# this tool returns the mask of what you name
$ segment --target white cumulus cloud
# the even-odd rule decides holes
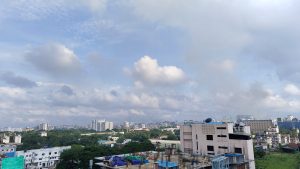
[[[152,58],[149,56],[144,56],[134,63],[134,66],[132,70],[130,70],[131,75],[135,78],[136,82],[137,83],[141,83],[147,85],[173,85],[181,83],[186,79],[186,76],[183,70],[175,66],[160,66],[157,60]]]
[[[38,69],[44,72],[54,76],[64,76],[77,75],[81,70],[81,66],[78,58],[72,50],[61,44],[55,43],[51,44],[49,44],[42,46],[37,47],[29,51],[25,56],[26,59]]]

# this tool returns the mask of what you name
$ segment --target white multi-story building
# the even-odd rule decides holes
[[[200,123],[184,125],[180,127],[180,134],[181,150],[182,152],[197,155],[206,155],[213,156],[220,155],[228,153],[232,153],[243,154],[245,159],[249,164],[249,169],[255,169],[254,157],[253,144],[250,134],[250,127],[248,126],[235,125],[234,123],[216,122],[211,122],[207,123]]]
[[[60,158],[60,156],[63,151],[71,148],[71,146],[66,146],[64,147],[57,147],[41,149],[36,149],[24,151],[17,151],[16,154],[18,156],[24,156],[25,162],[25,169],[36,169],[53,167],[56,165]]]
[[[14,137],[14,143],[17,144],[21,144],[22,142],[22,136],[20,135],[16,135],[12,137]]]
[[[47,131],[49,126],[47,123],[41,123],[40,125],[39,123],[38,130]]]
[[[127,121],[125,121],[123,125],[123,126],[125,129],[129,129],[130,127],[130,123]]]
[[[13,134],[8,135],[4,134],[3,133],[0,137],[0,143],[7,144],[21,144],[22,138],[22,136],[21,135]]]
[[[112,130],[113,128],[113,122],[111,122],[104,120],[93,120],[92,123],[92,129],[96,131],[101,131]]]

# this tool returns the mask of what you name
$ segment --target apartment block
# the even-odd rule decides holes
[[[250,134],[250,128],[251,127],[232,123],[218,122],[202,122],[204,123],[199,123],[183,125],[180,127],[181,149],[182,152],[200,156],[210,156],[212,157],[220,155],[230,154],[232,153],[244,155],[245,162],[248,163],[248,169],[255,169],[254,157],[253,144]]]

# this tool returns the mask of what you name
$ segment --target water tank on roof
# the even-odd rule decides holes
[[[207,118],[205,121],[205,123],[209,123],[213,121],[213,119],[211,118]]]

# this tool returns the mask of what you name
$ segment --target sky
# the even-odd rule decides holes
[[[131,121],[138,122],[201,120],[210,117],[220,120],[234,120],[236,115],[243,114],[253,115],[258,119],[281,117],[291,114],[299,118],[300,106],[300,25],[300,2],[296,0],[171,0],[53,0],[49,1],[39,0],[2,0],[0,8],[0,111],[1,127],[9,126],[16,127],[32,126],[45,122],[55,125],[66,124],[88,124],[93,119],[104,119],[116,122]]]

